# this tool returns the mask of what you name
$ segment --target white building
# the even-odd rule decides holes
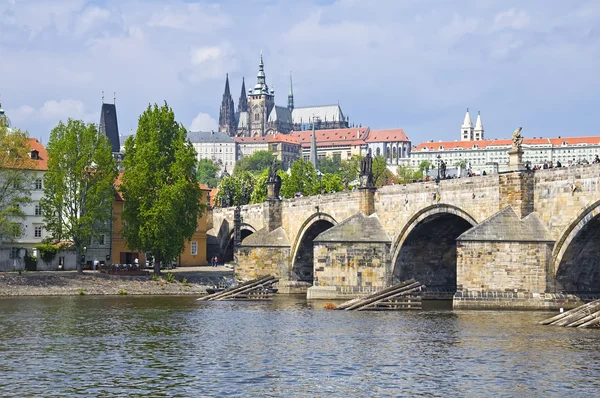
[[[484,130],[481,119],[480,112],[478,114],[475,127],[473,127],[470,116],[469,109],[467,109],[463,123],[461,127],[461,141],[477,141],[484,140]]]
[[[409,161],[411,150],[411,144],[410,140],[402,129],[390,129],[386,130],[369,130],[364,140],[367,146],[367,150],[371,152],[372,156],[378,156],[383,155],[389,165],[396,165],[405,163]]]
[[[418,167],[422,161],[429,161],[435,168],[437,164],[438,158],[446,163],[449,168],[459,163],[465,164],[470,163],[474,172],[485,170],[489,172],[495,168],[500,172],[506,170],[508,165],[508,152],[512,147],[512,142],[509,138],[500,140],[465,141],[443,142],[424,142],[413,148],[410,163],[412,167]],[[588,137],[550,138],[524,138],[522,146],[524,152],[523,161],[533,166],[541,166],[546,162],[556,166],[558,161],[563,166],[567,166],[571,163],[583,162],[587,161],[591,163],[600,152],[600,136],[592,136]]]
[[[224,169],[233,170],[237,157],[237,145],[234,139],[223,132],[218,132],[213,131],[209,132],[188,132],[188,137],[197,152],[197,159],[209,159],[220,166],[222,172]]]
[[[43,217],[40,202],[44,194],[43,187],[43,183],[44,175],[47,170],[47,163],[48,157],[45,148],[37,139],[29,138],[28,142],[30,149],[29,155],[32,161],[28,163],[26,172],[29,176],[31,202],[20,209],[25,213],[25,219],[16,220],[21,226],[20,236],[17,236],[9,245],[16,248],[25,248],[31,251],[36,245],[41,243],[46,236]]]

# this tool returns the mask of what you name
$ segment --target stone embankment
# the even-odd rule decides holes
[[[167,272],[163,272],[161,276],[154,280],[151,276],[132,276],[108,275],[87,271],[82,274],[68,271],[62,272],[55,271],[43,272],[24,272],[20,274],[16,272],[0,273],[0,296],[47,296],[70,295],[206,295],[206,288],[212,286],[233,281],[231,270],[209,271],[197,271],[186,269],[177,269],[172,272],[172,277],[167,280]]]

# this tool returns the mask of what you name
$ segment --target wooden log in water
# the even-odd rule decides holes
[[[206,301],[215,300],[219,298],[227,296],[233,293],[235,293],[245,289],[267,281],[275,278],[272,275],[263,277],[248,281],[228,289],[205,296],[199,298],[196,300],[202,301]]]
[[[407,294],[412,293],[416,289],[420,289],[423,285],[419,282],[415,282],[407,285],[403,283],[401,287],[397,285],[395,289],[390,288],[385,292],[375,294],[366,298],[362,301],[345,308],[345,310],[355,310],[373,303],[379,301],[389,298],[390,296],[395,297],[402,294]]]
[[[237,290],[229,292],[228,294],[217,297],[212,300],[219,301],[233,299],[243,294],[248,294],[257,289],[266,288],[270,287],[274,283],[278,282],[278,279],[271,276],[268,279],[255,282],[255,283],[251,284]]]
[[[579,327],[579,326],[588,322],[600,316],[600,311],[596,311],[582,318],[578,319],[578,320],[567,325],[569,327]]]
[[[579,310],[572,313],[567,316],[560,319],[551,323],[551,325],[560,326],[566,326],[596,311],[600,310],[600,301],[596,301],[588,304],[592,305],[585,305],[578,307]]]
[[[343,303],[336,307],[335,309],[344,310],[364,300],[366,300],[377,295],[381,295],[401,288],[416,282],[414,279],[411,279],[397,284],[382,290],[363,297],[356,298],[349,301]]]
[[[600,312],[595,314],[597,314],[597,317],[588,321],[588,322],[582,324],[576,327],[580,328],[599,327],[600,327]]]
[[[355,310],[361,311],[364,310],[369,310],[373,306],[383,302],[386,302],[391,299],[395,299],[399,297],[420,291],[423,285],[418,284],[420,285],[407,290],[404,290],[401,292],[393,294],[387,296],[355,308]]]
[[[600,300],[596,300],[589,303],[580,306],[571,310],[567,311],[545,320],[539,322],[539,324],[545,325],[549,325],[551,324],[556,325],[557,322],[571,316],[587,309],[590,307],[594,306],[600,302]]]

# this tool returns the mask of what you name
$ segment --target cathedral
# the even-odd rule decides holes
[[[226,77],[225,87],[219,117],[219,131],[224,132],[231,136],[248,137],[264,136],[270,134],[281,133],[288,134],[292,131],[301,131],[313,128],[313,122],[316,129],[335,129],[348,127],[348,117],[345,117],[339,105],[300,107],[295,107],[291,75],[287,107],[275,105],[275,92],[267,86],[262,53],[261,53],[256,85],[246,93],[244,78],[242,82],[241,92],[236,111],[230,91],[228,75]]]

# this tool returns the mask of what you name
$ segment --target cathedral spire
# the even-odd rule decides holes
[[[219,120],[219,131],[224,132],[232,136],[235,134],[235,114],[234,103],[230,93],[228,75],[227,73],[226,78],[225,88],[224,90],[222,102],[220,109]]]
[[[292,82],[292,75],[290,70],[290,84],[288,98],[288,109],[293,112],[294,106],[293,87]]]
[[[242,81],[242,82],[240,98],[239,97],[237,113],[246,112],[248,111],[248,105],[247,92],[245,86],[245,82],[244,77]]]
[[[478,110],[478,114],[475,126],[474,133],[474,140],[483,140],[484,138],[484,130],[481,119],[480,113]]]
[[[266,78],[264,70],[264,65],[262,51],[261,49],[259,68],[257,75],[257,82],[254,88],[253,93],[255,95],[259,95],[264,94],[269,95],[270,93],[268,87],[266,83]]]

